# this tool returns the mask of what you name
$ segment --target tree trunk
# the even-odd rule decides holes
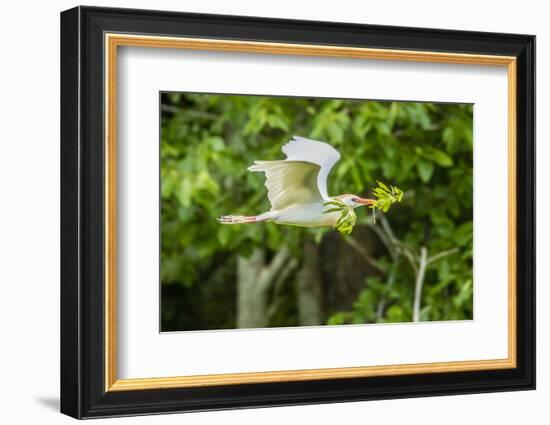
[[[257,285],[257,279],[264,264],[264,251],[261,249],[255,249],[251,256],[247,258],[239,256],[237,262],[237,277],[238,281],[237,286],[238,295],[237,300],[237,328],[241,328],[262,327],[266,326],[267,315],[265,313],[267,306],[267,290]]]
[[[268,302],[269,292],[283,269],[291,258],[291,254],[287,247],[282,247],[275,255],[269,264],[265,264],[265,250],[256,248],[249,258],[239,257],[237,261],[237,289],[238,293],[237,298],[237,328],[254,328],[265,327],[269,325],[269,315]]]
[[[297,290],[298,296],[297,298],[300,324],[309,326],[322,324],[322,286],[321,275],[319,265],[319,246],[312,240],[308,238],[304,243],[302,264],[300,269],[297,274]]]

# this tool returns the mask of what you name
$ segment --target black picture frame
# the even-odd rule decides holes
[[[77,7],[61,13],[61,413],[80,418],[320,403],[535,389],[535,37],[530,35],[489,33],[275,19],[88,7]],[[105,183],[104,144],[104,36],[108,32],[288,43],[513,56],[517,58],[517,336],[517,367],[512,369],[286,382],[113,392],[105,391],[104,261],[104,197]]]

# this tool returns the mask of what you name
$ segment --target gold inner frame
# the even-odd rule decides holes
[[[501,56],[349,47],[207,39],[168,37],[105,33],[105,239],[105,391],[120,391],[260,383],[414,374],[419,373],[438,373],[516,368],[516,255],[517,251],[516,240],[516,58],[512,56]],[[119,46],[241,52],[272,54],[316,56],[400,61],[502,66],[507,67],[508,77],[508,357],[504,359],[444,362],[296,370],[185,376],[118,379],[116,369],[117,356],[116,293],[116,207],[116,162],[117,50]]]

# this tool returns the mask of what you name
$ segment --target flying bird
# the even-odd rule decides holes
[[[263,161],[256,161],[247,170],[265,173],[267,194],[271,206],[271,210],[255,216],[228,215],[220,217],[218,221],[223,224],[239,224],[263,222],[273,222],[279,224],[309,227],[336,226],[340,213],[326,204],[334,202],[342,203],[351,208],[374,205],[376,200],[362,198],[353,194],[346,194],[335,196],[329,196],[327,192],[327,179],[331,170],[340,157],[340,153],[327,143],[296,136],[281,148],[286,157],[284,160]]]

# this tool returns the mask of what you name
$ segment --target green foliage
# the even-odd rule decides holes
[[[323,254],[322,275],[342,266],[333,262],[331,229],[303,229],[269,223],[238,226],[220,226],[215,218],[226,214],[249,215],[269,210],[263,176],[245,171],[257,159],[282,159],[281,146],[295,134],[325,141],[341,152],[341,158],[328,178],[329,194],[355,193],[368,198],[370,188],[377,179],[391,182],[378,199],[382,211],[386,208],[392,185],[407,189],[400,207],[389,211],[386,216],[397,238],[417,255],[421,246],[426,246],[430,254],[458,247],[460,252],[431,264],[425,277],[421,316],[423,320],[472,319],[472,162],[472,105],[294,98],[276,97],[163,93],[161,99],[161,279],[163,291],[169,289],[172,297],[200,296],[208,298],[209,310],[235,312],[235,289],[237,256],[248,256],[258,246],[270,256],[284,245],[300,260],[304,240],[310,238],[318,243]],[[373,254],[381,269],[367,274],[358,282],[354,300],[346,307],[325,306],[325,319],[330,323],[394,322],[411,320],[414,291],[414,272],[402,254],[396,261],[377,238],[376,232],[358,242],[365,243],[374,239],[379,246]],[[193,328],[201,317],[162,296],[162,326],[164,330]],[[359,237],[358,228],[371,228],[373,224],[366,209],[358,210],[353,237]],[[234,327],[229,315],[219,327]],[[286,316],[280,323],[295,323],[298,318]],[[296,314],[295,306],[285,305],[286,314]],[[350,216],[341,223],[347,230],[352,222]],[[286,285],[289,300],[294,285]],[[334,279],[323,285],[339,285]]]
[[[374,209],[378,208],[385,213],[388,211],[392,204],[402,201],[404,195],[402,191],[398,188],[394,186],[387,187],[383,182],[377,181],[378,187],[373,190],[373,194],[377,199],[375,203],[370,207]]]
[[[357,221],[357,216],[355,212],[353,207],[346,204],[339,200],[334,200],[323,204],[326,206],[331,206],[331,208],[325,210],[324,213],[340,212],[340,214],[334,227],[337,230],[344,235],[350,235]]]
[[[378,185],[373,191],[374,196],[377,198],[375,203],[369,207],[373,209],[373,218],[374,224],[376,221],[376,209],[380,209],[382,212],[387,213],[389,209],[394,203],[402,201],[404,194],[400,189],[394,186],[387,187],[383,182],[377,181]]]
[[[346,204],[338,199],[333,200],[325,203],[324,206],[331,206],[323,212],[326,213],[339,212],[339,216],[334,228],[344,235],[350,235],[357,222],[357,215],[354,210],[354,207]],[[402,201],[404,194],[400,189],[394,186],[387,187],[384,183],[377,181],[378,185],[373,191],[374,196],[378,199],[369,207],[373,210],[373,216],[375,222],[375,210],[378,209],[386,213],[394,203]]]

